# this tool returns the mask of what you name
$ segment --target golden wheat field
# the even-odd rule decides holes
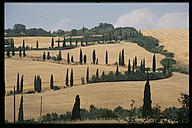
[[[150,35],[160,40],[160,43],[165,46],[165,50],[166,49],[169,51],[174,53],[175,57],[175,59],[179,62],[176,64],[183,66],[189,67],[189,30],[185,29],[156,29],[154,30],[143,30],[144,35]]]
[[[138,65],[140,65],[140,60],[144,58],[146,59],[146,67],[151,67],[153,54],[140,47],[136,44],[128,42],[123,42],[119,44],[102,44],[75,48],[70,50],[62,50],[62,55],[63,59],[60,64],[54,63],[51,61],[37,61],[32,59],[35,57],[39,57],[43,55],[43,52],[47,53],[48,51],[26,51],[27,57],[19,60],[18,53],[13,58],[5,58],[5,76],[6,92],[13,90],[13,86],[16,86],[17,74],[19,71],[20,75],[24,75],[24,91],[33,90],[34,75],[40,75],[42,79],[42,83],[43,93],[28,94],[24,94],[24,119],[38,118],[40,113],[40,96],[43,96],[43,114],[54,112],[61,114],[65,113],[67,111],[71,111],[75,100],[75,96],[79,93],[81,101],[81,107],[88,109],[91,104],[93,104],[97,107],[108,108],[113,109],[118,106],[130,109],[131,99],[135,100],[135,107],[141,107],[143,102],[143,95],[145,81],[110,82],[89,84],[81,85],[81,78],[86,76],[86,69],[89,67],[90,76],[96,73],[98,67],[100,75],[104,70],[106,74],[110,71],[115,71],[116,67],[115,62],[118,62],[118,56],[120,51],[124,48],[125,52],[125,67],[120,66],[119,69],[122,73],[127,70],[128,59],[131,59],[131,65],[133,57],[137,56],[138,61]],[[164,108],[173,106],[180,107],[178,100],[180,92],[189,92],[189,75],[178,73],[173,73],[173,76],[169,78],[161,80],[150,81],[151,88],[152,102],[153,106],[158,103],[164,110]],[[39,40],[39,47],[50,47],[51,37],[18,37],[14,40],[16,46],[22,45],[22,40],[24,39],[27,46],[36,47],[36,40]],[[13,121],[13,96],[5,96],[5,119],[9,121]],[[80,48],[82,48],[83,54],[87,54],[87,64],[80,65],[78,64],[66,64],[67,54],[73,55],[75,62],[79,62],[79,54]],[[68,88],[63,88],[65,85],[66,69],[69,68],[69,77],[71,68],[73,68],[74,78],[74,87]],[[54,83],[62,88],[60,90],[54,91],[49,89],[50,79],[52,73],[54,76]],[[95,65],[91,64],[93,48],[95,50],[99,61],[99,65]],[[182,63],[187,64],[187,58],[184,53],[177,57],[174,50],[176,60],[180,59]],[[18,117],[18,112],[20,101],[20,95],[16,95],[16,117]],[[157,67],[162,67],[160,61],[164,56],[156,53]],[[169,41],[172,48],[174,47],[172,38],[168,38],[171,40],[165,42],[165,48],[169,50]],[[109,60],[109,65],[105,65],[105,51],[108,50]],[[188,44],[181,47],[183,51],[179,49],[177,54],[187,52],[187,56],[190,52],[184,51]],[[58,54],[58,51],[49,51],[52,57]],[[178,35],[186,33],[178,31]],[[172,33],[167,32],[167,37]],[[187,41],[183,35],[183,40]],[[181,38],[180,36],[174,38]],[[164,38],[163,36],[158,39]],[[176,46],[175,50],[177,50]]]

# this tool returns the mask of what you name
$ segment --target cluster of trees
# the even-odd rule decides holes
[[[138,80],[145,80],[147,79],[147,75],[146,71],[150,71],[150,68],[146,68],[145,65],[145,59],[141,60],[141,62],[140,66],[137,66],[137,58],[136,56],[133,60],[133,64],[131,66],[130,62],[130,58],[128,64],[128,68],[123,75],[119,70],[119,65],[117,65],[115,73],[114,73],[111,71],[107,74],[103,71],[101,75],[99,77],[99,69],[97,69],[96,74],[97,75],[93,75],[89,81],[91,83],[99,82],[120,81]],[[152,80],[154,80],[166,78],[171,76],[172,74],[173,73],[169,70],[168,66],[162,69],[162,71],[158,72],[157,73],[156,64],[156,58],[154,53],[153,57],[152,66],[152,71],[153,72],[149,73],[151,81]],[[121,61],[122,60],[118,61],[121,62]],[[160,70],[159,68],[158,70]]]
[[[69,78],[68,67],[67,69],[66,75],[65,84],[68,88],[70,84],[71,88],[74,84],[73,70],[74,69],[71,69],[70,80],[69,82]]]

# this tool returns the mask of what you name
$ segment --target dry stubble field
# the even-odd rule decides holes
[[[116,66],[112,65],[117,61],[119,52],[123,47],[125,50],[125,61],[127,65],[128,58],[133,58],[136,54],[140,63],[140,59],[145,57],[147,66],[151,67],[152,54],[148,52],[144,49],[136,45],[131,43],[127,44],[123,43],[124,44],[108,45],[99,45],[84,47],[82,48],[83,52],[87,54],[88,58],[88,64],[84,65],[75,65],[57,64],[49,62],[34,61],[30,58],[20,60],[16,57],[5,59],[5,71],[6,91],[12,90],[14,85],[16,85],[16,80],[17,72],[20,72],[20,74],[24,74],[24,90],[29,90],[33,88],[34,75],[40,74],[44,83],[42,88],[46,89],[49,85],[50,78],[50,74],[53,73],[56,85],[63,87],[65,79],[66,72],[66,68],[70,68],[73,67],[74,71],[74,77],[75,81],[74,84],[78,85],[71,88],[67,88],[63,89],[57,91],[47,90],[42,93],[38,94],[24,94],[24,113],[25,119],[35,118],[39,118],[40,97],[42,94],[43,98],[43,114],[54,112],[63,113],[67,111],[71,111],[74,101],[76,94],[80,94],[81,102],[81,107],[88,109],[92,103],[98,107],[104,107],[108,108],[113,109],[118,106],[121,106],[125,108],[130,108],[130,104],[132,99],[136,100],[135,105],[136,107],[140,107],[142,104],[145,81],[113,82],[80,85],[81,81],[80,80],[81,77],[85,77],[86,73],[86,67],[89,66],[90,70],[90,75],[95,74],[97,68],[99,68],[100,75],[103,70],[106,72],[109,71],[115,71]],[[174,106],[181,107],[177,100],[180,92],[184,92],[188,93],[189,89],[189,76],[184,74],[174,73],[172,77],[167,79],[161,80],[151,81],[152,104],[155,105],[157,102],[163,109],[166,107]],[[6,96],[5,101],[5,119],[13,122],[13,96]],[[74,56],[74,60],[77,61],[79,60],[79,48],[74,48],[76,49],[62,51],[62,55],[65,59],[68,52]],[[97,56],[99,57],[99,65],[91,65],[91,55],[93,49],[96,49]],[[27,55],[34,56],[42,56],[43,51],[27,51]],[[108,50],[110,66],[104,65],[105,50]],[[16,117],[18,116],[18,112],[20,99],[20,95],[16,95]],[[158,67],[162,67],[159,62],[163,55],[157,55]],[[120,71],[125,71],[128,67],[120,67]],[[54,51],[50,54],[56,55],[59,51]],[[47,39],[48,43],[49,41],[47,48],[51,42]],[[22,44],[22,38],[21,41]],[[70,75],[70,69],[69,72]]]

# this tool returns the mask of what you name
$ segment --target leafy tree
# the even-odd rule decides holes
[[[147,81],[145,85],[144,93],[143,104],[142,111],[142,115],[143,117],[147,117],[150,116],[150,115],[152,111],[151,102],[152,104],[151,95],[150,89],[149,78],[149,74],[147,71]]]
[[[37,50],[39,45],[38,44],[38,39],[36,43],[36,46]]]
[[[125,65],[124,54],[124,48],[122,51],[122,61],[121,65],[124,66]]]
[[[73,63],[74,62],[73,57],[72,55],[71,57],[71,62]]]
[[[54,38],[52,36],[51,47],[52,49],[54,46]]]
[[[86,82],[89,83],[89,67],[87,67],[87,71],[86,78]]]
[[[43,59],[45,62],[46,57],[45,52],[43,54]]]
[[[96,62],[96,51],[94,49],[92,55],[93,64],[97,63]]]
[[[99,69],[97,67],[96,73],[96,77],[99,78]]]
[[[69,82],[68,73],[68,69],[67,67],[66,78],[65,83],[68,88],[69,85],[68,80]]]
[[[70,57],[68,52],[67,57],[67,62],[69,65],[70,61]]]
[[[154,73],[156,70],[156,60],[155,55],[154,53],[153,58],[152,69]]]
[[[166,67],[167,70],[171,69],[169,68],[172,67],[173,64],[176,64],[176,60],[171,58],[167,58],[167,57],[163,59],[159,62],[165,67]]]
[[[24,117],[23,106],[23,94],[21,97],[19,110],[18,117],[18,122],[23,122],[24,121]]]
[[[87,60],[86,53],[84,56],[84,62],[86,65]]]
[[[81,118],[80,111],[80,99],[78,94],[75,99],[75,102],[73,107],[72,112],[71,120],[76,120]]]
[[[180,98],[178,100],[181,104],[183,108],[189,108],[189,95],[185,93],[180,93]]]
[[[50,84],[50,88],[53,89],[54,87],[53,74],[51,74]]]
[[[71,69],[71,72],[70,83],[71,88],[73,85],[73,69]]]
[[[23,91],[23,84],[24,80],[24,76],[23,74],[21,78],[20,89],[21,94]]]
[[[106,53],[105,62],[106,66],[108,63],[108,53],[106,49]]]
[[[82,64],[83,59],[82,50],[80,47],[80,64]]]

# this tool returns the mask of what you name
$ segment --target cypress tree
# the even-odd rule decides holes
[[[36,81],[36,91],[38,91],[38,93],[41,92],[41,87],[42,85],[40,76],[38,74]]]
[[[96,62],[96,53],[94,49],[92,55],[93,64],[97,63]]]
[[[86,45],[88,45],[88,40],[86,36]]]
[[[120,41],[122,41],[122,29],[120,27]]]
[[[60,46],[60,38],[58,38],[58,49]]]
[[[34,90],[37,91],[37,79],[35,74],[34,83]]]
[[[131,73],[131,67],[130,60],[129,58],[128,69],[128,75],[132,74]]]
[[[21,47],[19,47],[19,56],[21,59],[22,56]]]
[[[24,121],[24,117],[23,106],[23,94],[21,97],[19,110],[18,117],[18,122],[23,122]]]
[[[99,78],[99,69],[97,67],[96,73],[96,77]]]
[[[23,47],[22,47],[24,51],[25,47],[25,41],[23,39]]]
[[[73,85],[73,69],[71,69],[71,72],[70,83],[71,88]]]
[[[135,67],[134,58],[133,60],[133,64],[132,69],[132,73],[134,73]]]
[[[59,50],[58,60],[62,60],[61,50]]]
[[[71,57],[71,62],[73,63],[74,62],[73,57],[72,55]]]
[[[122,51],[122,61],[121,65],[124,66],[125,65],[124,56],[124,48]]]
[[[140,65],[140,69],[143,73],[143,64],[142,59]]]
[[[54,83],[53,78],[53,74],[51,74],[50,84],[50,88],[53,89]]]
[[[145,72],[145,57],[143,60],[143,66],[142,64],[144,74]]]
[[[76,47],[78,45],[78,41],[76,39]]]
[[[25,51],[25,49],[23,49],[23,57],[25,57],[26,56]]]
[[[149,74],[147,71],[147,81],[145,85],[144,94],[143,103],[142,112],[142,116],[145,117],[150,116],[150,115],[152,111],[151,102],[152,104],[151,95],[150,89],[149,78]]]
[[[84,58],[84,62],[86,65],[87,58],[85,53]]]
[[[52,49],[54,46],[54,38],[52,36],[51,47]]]
[[[38,39],[36,43],[36,47],[38,50]]]
[[[80,111],[80,99],[78,94],[75,99],[75,102],[73,107],[72,112],[71,120],[76,120],[81,118]]]
[[[23,91],[23,85],[24,79],[24,75],[22,75],[21,79],[20,90],[21,94]]]
[[[66,43],[65,38],[64,36],[63,43],[63,48],[66,46],[65,41]]]
[[[43,59],[45,62],[46,57],[45,52],[43,54]]]
[[[82,64],[82,60],[83,62],[82,58],[83,60],[82,56],[83,57],[82,53],[82,49],[80,47],[80,64]]]
[[[17,75],[17,93],[19,90],[19,72]]]
[[[96,65],[98,65],[98,57],[96,60]]]
[[[70,47],[72,44],[72,40],[70,35]]]
[[[14,40],[11,38],[12,51],[12,56],[16,55],[15,54],[14,44]]]
[[[89,83],[89,67],[87,67],[87,71],[86,78],[86,82]]]
[[[50,58],[50,52],[48,52],[47,55],[47,60],[51,59]]]
[[[135,66],[137,66],[137,56],[135,56]]]
[[[70,61],[70,57],[68,52],[67,57],[67,62],[69,65]]]
[[[116,73],[114,74],[119,75],[119,69],[118,64],[116,68]]]
[[[66,76],[65,85],[68,87],[69,86],[68,81],[69,81],[68,74],[68,67],[67,69]]]
[[[105,62],[106,66],[108,63],[108,53],[106,49],[106,53]]]
[[[122,65],[122,56],[120,51],[119,54],[119,65]]]
[[[152,68],[153,72],[157,71],[156,70],[156,58],[154,53],[153,57]]]

